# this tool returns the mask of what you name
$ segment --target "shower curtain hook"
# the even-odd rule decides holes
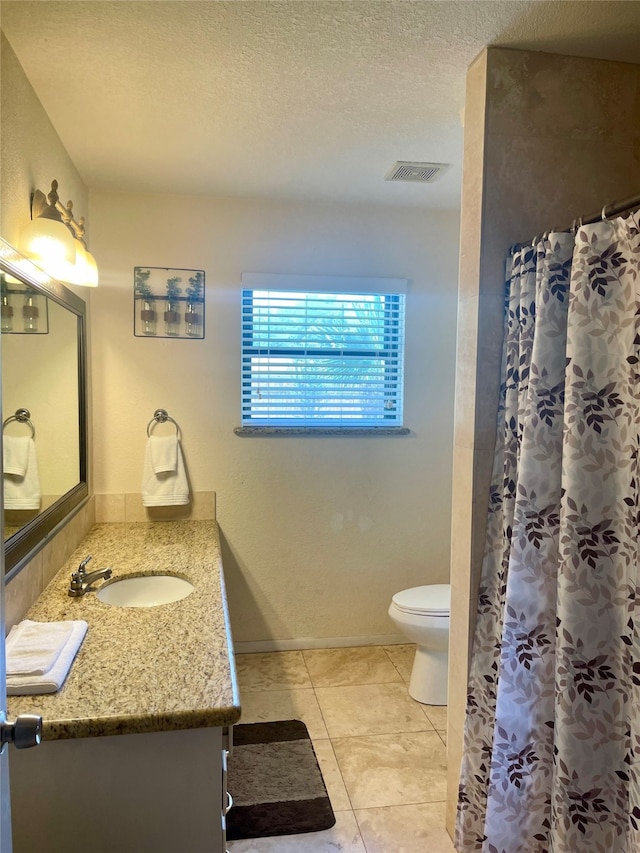
[[[607,204],[605,204],[602,209],[601,215],[601,219],[602,221],[606,221],[607,217],[606,212]]]

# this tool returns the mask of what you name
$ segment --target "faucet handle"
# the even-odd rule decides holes
[[[88,555],[79,565],[77,572],[81,578],[86,573],[86,567],[89,562],[93,559],[92,555]]]

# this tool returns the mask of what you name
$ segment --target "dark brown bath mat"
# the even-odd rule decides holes
[[[227,839],[233,840],[305,833],[327,829],[335,824],[335,819],[306,725],[298,720],[272,722],[236,725],[233,730],[233,750],[229,759],[228,776],[228,789],[233,799],[233,806],[227,815]]]

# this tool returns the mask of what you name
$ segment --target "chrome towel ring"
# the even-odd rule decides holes
[[[163,409],[157,409],[147,427],[147,436],[150,437],[153,425],[157,423],[164,423],[168,421],[174,424],[176,428],[176,435],[180,438],[180,427],[174,419],[168,415],[167,411]]]
[[[5,419],[3,423],[3,430],[10,423],[15,421],[26,424],[30,427],[31,433],[31,438],[35,438],[35,428],[30,419],[30,411],[25,408],[20,408],[16,410],[15,414]]]

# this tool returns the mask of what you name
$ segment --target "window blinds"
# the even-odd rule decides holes
[[[394,292],[340,292],[326,289],[242,289],[242,422],[243,426],[338,427],[402,427],[402,410],[405,296],[400,287],[393,287]],[[390,282],[403,281],[382,279],[375,281]],[[298,280],[315,277],[289,277]]]

